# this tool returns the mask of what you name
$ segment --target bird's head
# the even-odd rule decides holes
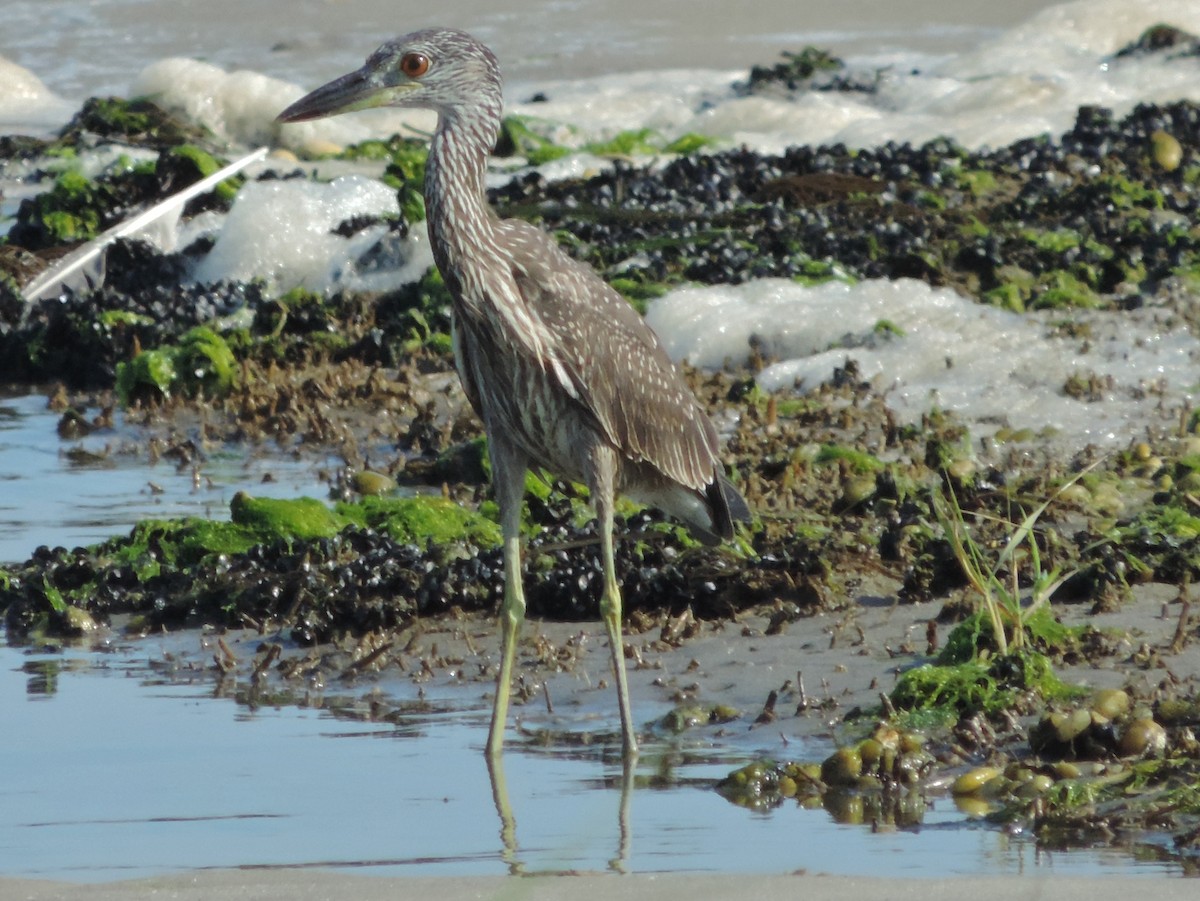
[[[280,122],[299,122],[357,110],[379,107],[415,107],[432,109],[446,115],[458,115],[482,106],[498,117],[501,99],[501,79],[497,60],[489,49],[470,35],[453,29],[435,28],[415,32],[385,43],[369,57],[364,66],[318,88],[289,106],[277,117]]]

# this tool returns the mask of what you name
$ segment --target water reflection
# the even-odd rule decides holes
[[[884,876],[994,874],[1022,872],[1125,875],[1179,873],[1179,863],[1136,862],[1127,850],[1046,854],[1027,837],[971,827],[948,801],[934,800],[919,827],[882,829],[838,824],[826,811],[793,804],[758,812],[729,805],[712,786],[747,759],[748,746],[683,746],[671,739],[647,740],[636,765],[622,766],[618,732],[568,746],[533,732],[510,744],[499,767],[488,768],[483,751],[491,703],[477,686],[424,685],[422,695],[404,698],[369,692],[284,695],[251,678],[233,679],[177,650],[193,636],[158,636],[109,647],[101,653],[69,649],[46,653],[0,646],[0,769],[7,777],[0,786],[0,876],[101,880],[214,867],[328,867],[366,869],[380,875],[463,875],[612,870],[622,872],[821,872]]]
[[[68,431],[65,438],[59,435],[60,414],[48,409],[45,396],[31,395],[0,400],[0,563],[26,560],[38,546],[85,546],[128,531],[139,519],[192,516],[227,520],[229,500],[241,488],[261,497],[324,496],[329,491],[321,472],[335,469],[340,461],[329,459],[303,462],[280,455],[264,457],[236,447],[204,448],[202,443],[181,436],[180,445],[190,444],[192,451],[186,466],[167,455],[155,457],[139,430],[121,425],[121,418],[82,437]]]
[[[500,823],[501,857],[511,875],[522,875],[527,873],[527,868],[521,857],[517,834],[517,825],[510,801],[505,774],[503,755],[484,755],[491,782],[493,799]],[[619,797],[615,833],[617,837],[615,855],[608,860],[608,869],[620,874],[629,873],[633,839],[630,815],[630,808],[637,764],[637,755],[622,755],[622,766],[618,788]]]
[[[58,678],[61,666],[57,660],[50,659],[28,662],[22,666],[22,671],[29,674],[26,689],[26,693],[31,699],[46,698],[55,694],[58,689]]]

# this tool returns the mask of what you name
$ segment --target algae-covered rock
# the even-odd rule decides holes
[[[211,329],[201,326],[187,331],[177,344],[144,350],[131,360],[117,364],[116,390],[124,406],[142,399],[156,401],[168,398],[174,394],[218,396],[228,393],[238,382],[238,363],[226,340]]]
[[[148,99],[142,98],[95,97],[85,100],[80,110],[60,133],[60,140],[67,144],[81,143],[88,135],[92,141],[97,137],[117,140],[130,144],[162,148],[202,140],[207,136],[205,130],[176,118]]]
[[[720,704],[715,705],[683,704],[674,708],[665,715],[660,722],[661,726],[670,733],[679,734],[696,727],[712,724],[722,724],[734,721],[740,716],[740,711],[728,705]]]
[[[155,196],[156,189],[151,163],[119,169],[110,175],[92,178],[77,169],[68,169],[57,176],[49,189],[33,197],[22,200],[8,237],[11,242],[32,251],[90,240],[120,220],[125,211]]]
[[[319,500],[305,497],[293,499],[255,498],[240,490],[233,498],[230,505],[232,522],[250,528],[262,534],[305,539],[310,538],[330,537],[338,532],[347,522],[346,518],[335,512]]]
[[[228,161],[220,159],[197,144],[188,143],[172,147],[161,154],[156,165],[156,175],[164,193],[171,193],[203,179],[220,170]],[[205,209],[231,204],[245,179],[239,175],[220,182],[208,195],[191,201],[188,206],[189,215]]]
[[[500,528],[496,522],[451,500],[438,496],[422,496],[405,498],[365,497],[357,504],[338,503],[336,510],[344,518],[386,533],[396,542],[422,545],[469,545],[477,547],[497,547],[500,543]]]

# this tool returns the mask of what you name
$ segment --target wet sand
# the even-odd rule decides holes
[[[885,897],[897,901],[955,901],[968,896],[974,901],[1012,901],[1052,897],[1057,901],[1090,901],[1128,896],[1148,888],[1144,879],[1089,879],[1031,876],[946,879],[874,879],[801,874],[778,876],[681,875],[652,876],[560,875],[512,877],[389,879],[323,872],[286,870],[282,871],[216,871],[93,886],[19,880],[0,880],[0,901],[135,901],[139,899],[256,899],[260,901],[312,901],[351,898],[366,901],[418,898],[446,901],[520,897],[532,901],[560,899],[568,894],[575,901],[597,901],[608,898],[687,901],[741,897],[772,901],[801,897],[835,901],[860,901],[865,897]],[[1195,898],[1196,886],[1192,881],[1181,879],[1172,881],[1156,880],[1152,888],[1158,901]]]

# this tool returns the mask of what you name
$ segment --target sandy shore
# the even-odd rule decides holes
[[[895,901],[957,901],[965,896],[977,901],[1053,898],[1057,901],[1081,901],[1125,897],[1147,889],[1146,880],[1043,877],[991,877],[985,878],[892,880],[812,875],[758,876],[707,875],[556,876],[389,879],[304,871],[215,871],[99,885],[82,885],[20,880],[0,880],[0,901],[74,901],[133,901],[137,899],[250,899],[300,901],[353,898],[363,901],[404,898],[438,899],[442,901],[520,897],[532,901],[559,899],[568,894],[575,901],[613,898],[670,901],[747,897],[762,901],[800,897],[835,901],[860,901],[865,897],[886,897]],[[1153,890],[1158,901],[1196,898],[1196,885],[1189,880],[1154,880]]]

